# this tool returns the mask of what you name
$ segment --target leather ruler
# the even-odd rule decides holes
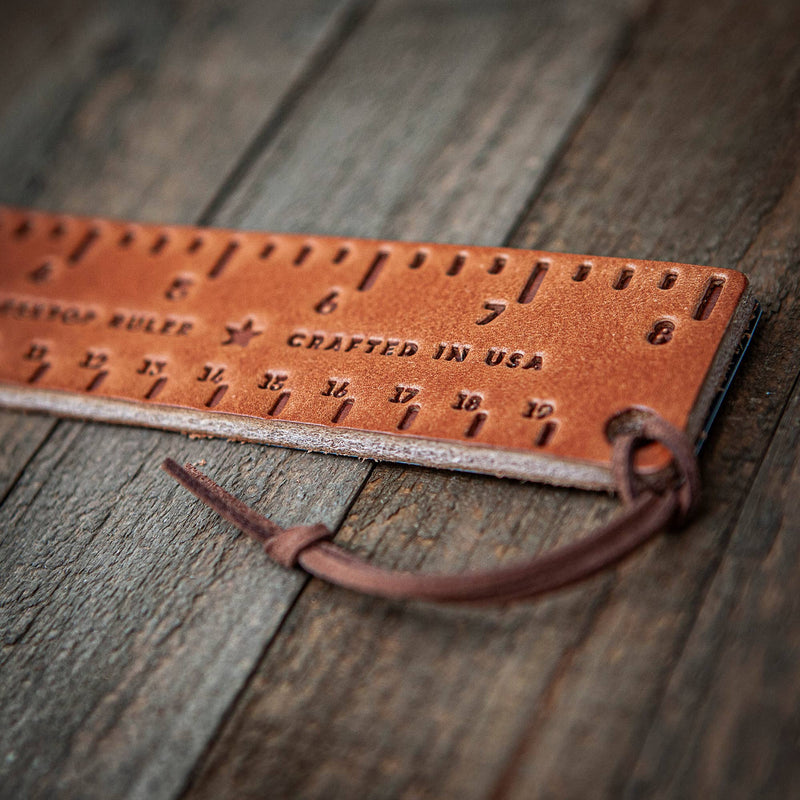
[[[328,452],[594,488],[611,487],[609,464],[614,429],[638,408],[651,409],[696,439],[701,437],[756,317],[756,305],[739,271],[688,265],[519,250],[140,224],[0,208],[0,402],[3,406]],[[653,446],[641,453],[637,466],[657,473],[669,460],[665,450]]]

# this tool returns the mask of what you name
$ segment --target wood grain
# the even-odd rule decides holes
[[[41,69],[43,62],[62,61],[65,57],[65,50],[69,50],[76,37],[81,37],[86,18],[96,11],[97,3],[92,0],[79,0],[68,5],[54,0],[32,0],[25,3],[6,3],[3,9],[3,24],[0,28],[0,50],[3,54],[3,69],[0,75],[0,115],[12,101],[23,85],[30,85],[32,77]],[[33,99],[28,95],[27,103]]]
[[[0,52],[3,56],[0,77],[0,192],[25,194],[27,184],[36,184],[36,172],[27,167],[19,169],[18,163],[32,157],[26,140],[21,146],[22,130],[37,142],[44,138],[40,118],[50,112],[49,125],[55,125],[61,114],[61,106],[51,104],[50,87],[58,82],[65,64],[73,64],[77,55],[89,52],[95,43],[92,31],[86,32],[85,23],[96,10],[92,2],[76,3],[69,9],[48,0],[12,5],[5,12],[4,23],[0,28]],[[31,456],[53,427],[55,421],[45,418],[29,419],[20,414],[2,412],[0,416],[0,498],[4,498]],[[21,115],[25,124],[17,123]],[[30,130],[36,131],[36,135],[31,137]]]
[[[682,30],[707,30],[705,38],[685,38],[674,60],[662,64],[656,38],[650,39],[654,57],[639,78],[639,103],[611,95],[597,106],[601,124],[609,126],[630,108],[612,151],[595,152],[592,167],[581,176],[567,157],[553,186],[562,181],[567,192],[587,182],[605,184],[608,199],[630,195],[636,217],[631,232],[620,231],[613,211],[599,212],[582,236],[619,251],[641,254],[646,230],[657,232],[652,246],[705,262],[737,266],[747,272],[766,309],[765,320],[702,459],[706,484],[704,516],[677,541],[665,540],[642,559],[639,573],[616,592],[566,676],[561,679],[543,717],[535,717],[528,743],[521,748],[509,774],[509,797],[522,797],[533,778],[546,780],[570,797],[593,787],[617,795],[625,785],[669,677],[691,631],[756,470],[774,433],[800,365],[796,346],[798,315],[796,296],[797,233],[786,221],[784,202],[793,193],[798,171],[798,55],[792,33],[799,23],[796,4],[772,7],[772,17],[740,4],[695,9],[688,5],[666,14],[675,27],[661,32],[668,41]],[[574,212],[547,192],[528,232],[554,243]],[[675,141],[675,169],[636,145],[652,139],[654,128],[667,132],[661,147]],[[713,797],[748,791],[748,783],[721,774],[706,788]],[[654,164],[657,170],[648,192],[629,177]],[[581,770],[568,769],[568,751],[581,740]],[[669,91],[670,100],[653,109],[653,97]],[[686,130],[676,134],[670,122],[687,120]],[[658,225],[658,215],[669,214],[669,222]]]
[[[638,796],[687,796],[707,794],[722,786],[728,797],[792,797],[800,791],[799,728],[797,710],[800,703],[796,665],[800,660],[800,604],[798,600],[798,542],[800,538],[800,386],[796,383],[730,538],[730,542],[697,620],[659,704],[642,751],[628,785],[629,793]],[[800,210],[800,173],[796,173],[745,258],[755,271],[767,272],[776,259],[800,263],[800,236],[796,224]],[[785,347],[787,376],[799,367],[797,348],[791,344],[800,326],[799,286],[796,269],[774,285],[773,294],[782,311],[772,319],[783,328],[781,337],[773,337],[773,348],[760,347],[760,358],[776,357],[768,350]],[[761,395],[771,395],[771,382],[764,385]]]
[[[319,51],[323,56],[360,14],[360,4],[306,0],[292,8],[275,2],[265,14],[261,3],[244,3],[235,11],[211,0],[195,4],[173,19],[163,3],[152,0],[135,4],[123,2],[96,5],[95,13],[80,13],[77,5],[57,44],[18,85],[10,86],[11,99],[4,109],[0,95],[0,202],[80,213],[181,222],[197,222],[265,124],[282,113],[284,102]],[[5,495],[33,452],[53,428],[51,419],[1,412],[0,425],[0,497]],[[23,18],[29,20],[11,40],[48,40],[42,31],[30,32],[41,18],[63,25],[64,12],[57,9]],[[18,45],[8,53],[11,75],[19,73]]]
[[[728,797],[794,797],[800,790],[800,761],[798,751],[800,689],[795,668],[800,658],[800,605],[798,599],[800,520],[797,497],[800,490],[800,393],[796,388],[733,533],[730,548],[710,588],[708,597],[668,686],[629,784],[630,794],[638,796],[688,796],[715,793],[723,786]]]
[[[740,266],[749,272],[767,309],[764,325],[703,458],[708,494],[703,517],[682,537],[665,537],[614,573],[531,606],[477,611],[371,601],[277,569],[162,476],[156,468],[164,454],[208,464],[205,470],[283,524],[315,520],[341,526],[339,540],[387,565],[453,570],[513,559],[576,535],[613,511],[612,502],[592,495],[405,468],[80,423],[53,423],[43,418],[0,417],[0,487],[11,491],[0,513],[0,796],[169,797],[180,793],[192,764],[198,762],[187,796],[426,797],[651,795],[790,796],[797,791],[797,675],[796,537],[798,320],[798,64],[796,4],[696,3],[667,0],[631,29],[642,8],[582,3],[379,2],[375,9],[308,1],[263,13],[260,4],[96,7],[86,4],[52,49],[32,34],[32,87],[0,99],[0,200],[145,218],[497,244],[516,228],[515,244]]]
[[[503,242],[531,194],[536,194],[562,145],[614,63],[644,2],[610,2],[600,9],[590,2],[544,2],[535,6],[513,0],[498,3],[388,0],[377,5],[363,30],[331,61],[313,92],[309,92],[220,212],[219,224],[335,235],[497,245]]]
[[[228,528],[202,511],[155,469],[163,455],[209,463],[208,471],[287,525],[311,517],[337,527],[370,467],[359,462],[99,426],[62,423],[36,454],[0,513],[3,530],[15,532],[2,540],[4,614],[8,608],[3,669],[5,726],[3,792],[79,796],[171,796],[245,682],[302,584],[302,577],[267,566],[259,553],[237,545]],[[441,189],[427,180],[429,165],[450,141],[492,164],[482,183],[490,199],[508,191],[521,203],[543,177],[555,146],[569,130],[613,59],[629,17],[619,8],[586,13],[592,4],[548,5],[545,13],[528,16],[527,37],[517,35],[519,5],[495,9],[472,7],[469,23],[458,22],[461,4],[419,4],[408,21],[400,4],[381,6],[326,70],[291,102],[286,123],[271,123],[279,135],[253,171],[255,187],[276,211],[241,220],[230,209],[219,216],[227,221],[292,228],[326,199],[331,224],[353,225],[362,208],[353,209],[353,196],[367,190],[381,201],[371,224],[380,228],[404,193],[424,188],[432,202]],[[79,165],[50,166],[48,202],[79,210],[108,200],[120,215],[134,199],[118,198],[111,187],[150,155],[137,145],[146,132],[153,136],[170,96],[168,82],[150,117],[136,112],[151,105],[134,96],[119,135],[134,152],[126,163],[125,148],[110,157],[90,196],[78,196]],[[497,119],[488,127],[473,123],[456,135],[476,93],[492,101],[497,87],[494,64],[515,77],[508,103],[526,97],[537,83],[536,65],[559,87],[536,104],[544,135],[535,163],[522,170],[515,159],[494,159],[491,139],[506,131],[520,143],[531,120]],[[141,215],[195,214],[190,174],[165,182],[152,173],[140,190],[151,200]],[[360,151],[334,129],[355,99],[362,103],[355,120],[380,151],[380,159],[342,181]],[[103,120],[118,118],[120,94],[111,88],[108,108],[101,97],[89,118],[93,135],[104,130]],[[300,173],[302,192],[275,183],[272,174],[288,155]],[[565,56],[547,73],[549,45],[579,41],[580,68]],[[174,192],[185,207],[158,208],[164,193]],[[365,82],[362,59],[369,54],[375,85]],[[153,141],[176,144],[185,141],[180,130]],[[160,63],[150,77],[156,84],[171,72]],[[404,128],[386,127],[385,118],[397,111]],[[320,149],[298,139],[317,129]],[[509,36],[526,44],[518,52],[505,49]],[[249,33],[264,48],[263,22]],[[508,224],[498,220],[492,236],[501,239]],[[484,221],[475,213],[469,228],[479,233]],[[235,185],[241,172],[238,167],[222,184]],[[310,173],[299,168],[306,161],[322,167]],[[334,154],[333,174],[320,161]],[[210,102],[189,99],[188,104],[206,109]],[[103,153],[115,142],[102,141],[95,152]],[[401,109],[396,99],[411,94]]]
[[[257,796],[265,785],[277,796],[450,797],[614,796],[631,786],[628,781],[676,664],[692,632],[762,456],[773,438],[797,372],[796,233],[779,211],[798,171],[796,3],[773,4],[768,14],[739,1],[706,6],[674,1],[656,12],[580,128],[514,243],[571,250],[738,265],[750,272],[767,312],[764,325],[704,456],[707,491],[703,516],[680,537],[665,537],[621,569],[535,605],[482,613],[375,602],[311,582],[270,647],[187,796],[209,798],[234,785],[241,796]],[[607,504],[585,496],[475,478],[379,465],[349,513],[339,539],[386,564],[435,570],[482,565],[550,545],[608,512]],[[699,786],[714,797],[769,788],[761,772],[748,782],[741,772],[704,772],[702,784],[674,782],[655,765],[641,762],[649,790],[684,797],[681,788]],[[773,723],[765,716],[759,724],[787,761],[791,710]],[[750,714],[769,710],[770,695],[754,688],[748,699]],[[677,727],[666,764],[686,750]],[[737,674],[733,668],[726,684],[733,692]],[[796,677],[785,678],[796,693]]]
[[[254,630],[270,624],[270,611],[257,604],[269,585],[298,586],[297,576],[266,573],[253,564],[253,585],[244,578],[228,588],[234,605],[216,604],[207,631],[192,625],[193,617],[226,581],[213,545],[198,562],[190,544],[192,532],[179,524],[181,505],[155,515],[155,504],[175,491],[156,469],[166,451],[192,458],[226,449],[223,443],[190,442],[181,437],[3,414],[1,439],[5,488],[13,488],[0,512],[0,590],[2,701],[0,796],[161,797],[175,794],[263,647]],[[0,130],[0,163],[4,200],[59,208],[189,221],[198,218],[266,123],[281,112],[285,99],[319,53],[328,53],[358,18],[360,6],[309,1],[265,9],[259,1],[230,8],[212,2],[195,4],[174,16],[162,3],[105,5],[86,21],[67,56],[52,57],[20,88]],[[263,462],[250,483],[262,493],[271,471]],[[327,497],[324,507],[342,502],[337,485]],[[171,543],[170,528],[182,529],[184,545]],[[255,449],[237,453],[237,465],[253,457]],[[20,472],[33,452],[37,457],[17,483]],[[274,451],[273,464],[280,465],[283,453]],[[281,494],[281,477],[270,490]]]

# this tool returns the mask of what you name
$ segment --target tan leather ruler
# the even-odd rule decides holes
[[[608,421],[629,407],[649,408],[697,438],[755,310],[745,276],[729,269],[518,250],[137,224],[5,208],[0,210],[0,401],[7,406],[329,452],[595,488],[610,486]],[[655,471],[668,461],[665,452],[652,447],[639,464]]]

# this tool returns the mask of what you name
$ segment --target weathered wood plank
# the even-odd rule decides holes
[[[219,223],[334,235],[421,239],[499,245],[549,169],[558,148],[614,62],[628,32],[628,22],[645,2],[610,2],[601,10],[586,2],[528,4],[512,0],[497,3],[421,0],[410,3],[392,0],[376,7],[368,30],[337,56],[313,93],[308,96],[219,216]]]
[[[187,516],[180,489],[169,485],[158,467],[166,452],[179,451],[182,458],[224,463],[225,441],[170,441],[165,434],[74,424],[60,426],[37,455],[39,469],[26,471],[0,518],[5,535],[2,544],[3,686],[2,795],[12,797],[28,794],[85,797],[168,797],[174,795],[249,671],[262,646],[263,631],[276,628],[285,606],[260,601],[280,591],[287,595],[300,584],[298,575],[266,570],[250,550],[230,547],[230,533],[206,518]],[[237,491],[285,507],[296,501],[298,480],[320,457],[307,455],[304,462],[284,464],[277,452],[268,464],[250,451],[239,453]],[[321,493],[320,502],[307,498],[310,512],[335,524],[326,507],[343,502],[337,495]],[[80,487],[88,474],[104,488],[96,497]],[[112,462],[103,453],[111,435],[118,455]],[[52,522],[44,531],[40,520]]]
[[[52,64],[35,82],[43,97],[31,98],[27,92],[3,118],[1,201],[40,205],[82,213],[182,222],[196,220],[264,123],[280,110],[285,94],[300,79],[317,50],[324,50],[329,37],[339,38],[339,29],[361,5],[305,0],[299,5],[242,3],[234,8],[211,0],[199,2],[177,14],[154,0],[135,5],[121,2],[102,5],[102,13],[84,26],[94,35],[77,52]]]
[[[608,243],[633,253],[640,252],[642,231],[658,231],[654,246],[688,258],[738,267],[748,273],[765,308],[764,322],[702,460],[706,487],[703,517],[674,542],[666,538],[641,561],[641,571],[619,587],[569,671],[552,689],[542,726],[521,750],[515,775],[519,790],[508,795],[522,798],[534,777],[556,782],[568,796],[603,787],[617,795],[627,781],[664,688],[696,619],[753,477],[777,426],[800,365],[796,344],[800,311],[796,289],[797,238],[796,225],[796,184],[800,167],[797,102],[800,91],[800,60],[794,33],[800,24],[800,9],[793,2],[771,7],[768,15],[737,2],[720,8],[685,9],[674,15],[675,32],[705,23],[709,32],[705,45],[691,47],[694,63],[687,62],[684,43],[678,63],[660,71],[654,64],[639,105],[650,111],[652,92],[661,85],[675,87],[673,100],[636,127],[649,140],[653,125],[669,132],[670,119],[692,120],[684,134],[668,136],[676,145],[674,174],[665,163],[650,193],[622,177],[647,167],[636,147],[623,136],[618,153],[627,154],[617,180],[609,169],[591,169],[592,178],[608,181],[608,198],[628,191],[639,212],[634,230],[620,238],[620,230],[608,232]],[[549,239],[561,227],[554,218],[555,195],[548,195],[532,230]],[[609,126],[624,101],[600,104],[598,116]],[[582,179],[565,163],[562,178],[567,193]],[[581,770],[570,770],[570,751],[581,743]],[[725,796],[730,788],[723,782],[707,786],[710,795]],[[659,228],[655,223],[659,201],[671,222]],[[679,87],[697,82],[699,93],[682,95]],[[593,239],[605,236],[596,223],[585,232]],[[681,788],[667,783],[663,793],[682,797]],[[678,168],[685,177],[676,185]],[[723,758],[736,759],[735,751]]]
[[[798,170],[796,3],[771,4],[768,12],[739,1],[706,5],[678,1],[661,7],[585,122],[516,242],[549,248],[737,265],[749,270],[767,311],[764,326],[703,458],[708,487],[704,514],[682,537],[664,537],[615,572],[537,604],[497,612],[442,609],[372,601],[311,582],[264,658],[188,796],[213,797],[234,784],[242,796],[256,796],[266,784],[278,796],[444,797],[614,795],[625,786],[672,669],[691,630],[759,462],[776,427],[797,371],[797,300],[791,292],[796,233],[770,216]],[[567,538],[571,529],[589,527],[609,506],[588,496],[475,478],[380,465],[348,515],[339,538],[386,564],[452,570],[512,557]],[[770,242],[770,259],[750,259],[758,240]]]
[[[240,659],[248,637],[269,615],[244,605],[235,610],[251,622],[237,625],[226,613],[206,618],[213,631],[192,628],[209,652],[222,651],[213,679],[203,673],[202,655],[190,665],[180,659],[186,644],[179,626],[197,610],[198,586],[218,583],[214,557],[204,565],[183,552],[184,574],[149,543],[157,493],[147,485],[170,489],[155,471],[163,453],[179,448],[189,458],[206,447],[175,436],[110,429],[5,413],[0,418],[3,490],[12,485],[31,454],[37,452],[35,464],[14,490],[0,513],[0,615],[3,638],[0,647],[0,751],[0,796],[60,793],[81,796],[170,796],[179,787],[250,667]],[[239,3],[234,9],[214,2],[198,3],[174,12],[161,3],[107,4],[85,18],[81,35],[43,61],[3,108],[0,123],[0,172],[3,200],[70,210],[190,221],[198,218],[265,122],[281,110],[285,97],[317,54],[329,52],[351,25],[360,5],[305,0],[292,4]],[[77,763],[92,756],[81,733],[87,715],[111,750],[102,768],[109,781],[84,784]],[[153,694],[149,728],[130,720],[109,732],[120,706],[134,705]],[[172,638],[173,668],[184,672],[180,691],[164,675],[161,641]],[[262,595],[270,578],[260,573],[251,589],[251,601]],[[165,527],[179,510],[165,512],[157,526],[163,543]],[[136,535],[143,512],[150,523],[150,535]],[[135,475],[145,465],[148,472],[137,485]],[[172,711],[173,725],[163,722],[163,713]],[[162,588],[151,593],[151,580]]]
[[[302,584],[302,577],[267,566],[257,552],[237,546],[229,530],[154,470],[159,459],[168,454],[190,460],[206,459],[227,483],[285,524],[312,518],[337,526],[370,467],[354,461],[214,442],[193,442],[164,434],[62,424],[20,480],[0,516],[7,529],[28,531],[0,542],[0,552],[12,573],[6,596],[13,615],[3,671],[13,700],[7,742],[15,741],[14,783],[69,795],[170,795],[181,770],[208,735],[208,721],[223,709],[244,682]],[[459,21],[464,4],[435,2],[379,7],[297,108],[239,196],[267,197],[253,216],[225,209],[219,221],[281,227],[358,228],[359,215],[380,234],[397,204],[417,192],[434,201],[442,195],[442,211],[459,200],[457,186],[444,198],[439,182],[428,182],[429,170],[448,143],[492,162],[482,188],[497,200],[502,186],[518,207],[540,179],[553,151],[611,64],[629,19],[625,9],[595,9],[593,3],[553,3],[532,12],[526,4],[470,6],[470,25]],[[490,142],[507,135],[518,150],[533,114],[542,133],[526,170],[516,158],[498,159]],[[494,102],[494,67],[515,78],[503,106],[505,117],[478,126],[472,101]],[[448,226],[469,228],[478,238],[486,220],[453,212]],[[525,105],[544,73],[552,85],[533,113]],[[60,733],[35,763],[32,757],[43,729]],[[135,510],[142,498],[169,502],[166,511]],[[489,235],[502,239],[509,223],[496,220]],[[360,160],[361,149],[368,141],[375,163]],[[359,144],[347,140],[352,126],[363,133]],[[89,673],[84,665],[100,662],[103,671]],[[354,198],[366,192],[370,199],[353,207]],[[171,527],[181,527],[177,541],[169,541]],[[63,704],[65,684],[71,685],[70,703]],[[120,506],[108,517],[110,497]],[[54,659],[69,652],[72,665]],[[38,674],[35,690],[24,679]],[[385,124],[394,114],[401,128]],[[509,51],[509,38],[521,45]]]
[[[18,113],[26,114],[31,125],[27,128],[38,132],[30,138],[41,138],[41,130],[30,119],[32,109],[42,108],[41,86],[50,87],[84,55],[98,46],[95,28],[87,29],[86,22],[96,10],[96,3],[84,2],[71,4],[69,8],[50,0],[41,1],[14,5],[4,11],[4,23],[0,30],[0,57],[2,61],[0,72],[0,192],[7,192],[18,162],[30,156],[26,141],[21,149],[15,133]],[[33,453],[52,428],[54,420],[45,418],[27,419],[21,415],[0,412],[0,498],[4,497]],[[28,170],[24,175],[28,182],[36,183],[36,175]],[[58,106],[48,108],[53,119],[59,118]],[[24,181],[15,190],[25,192]]]
[[[197,3],[176,16],[162,2],[100,4],[96,13],[78,16],[77,32],[34,68],[0,114],[0,201],[80,213],[183,222],[197,221],[269,117],[281,112],[285,93],[302,80],[310,58],[339,38],[339,29],[348,26],[361,5],[339,0],[333,4],[312,0],[290,6],[280,3],[246,3],[234,10],[216,2]],[[0,497],[53,426],[49,419],[0,412]]]
[[[68,5],[52,0],[32,0],[26,3],[6,4],[3,10],[3,24],[0,28],[0,51],[2,55],[3,69],[0,73],[0,114],[18,93],[30,85],[31,77],[41,69],[44,62],[62,60],[73,44],[76,37],[82,38],[84,24],[87,16],[93,12],[97,3],[92,0],[79,0]]]
[[[800,387],[797,383],[732,535],[729,547],[661,701],[628,788],[634,796],[794,797],[800,792],[800,759],[797,752],[800,693],[797,666],[800,661],[800,551]],[[753,266],[788,257],[795,265],[800,259],[800,173],[771,214],[769,224],[751,248],[746,258]],[[777,299],[795,298],[787,310],[792,326],[783,343],[790,349],[800,327],[797,270],[786,275],[774,292]],[[762,391],[771,393],[770,383]]]

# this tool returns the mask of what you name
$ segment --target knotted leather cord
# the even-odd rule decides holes
[[[304,526],[282,529],[224,490],[189,463],[183,467],[171,459],[164,460],[163,469],[223,517],[261,543],[270,558],[287,567],[298,565],[311,574],[335,584],[358,592],[394,599],[418,599],[440,602],[502,603],[527,598],[577,582],[616,562],[674,521],[683,523],[696,506],[700,485],[697,463],[686,435],[657,415],[650,413],[640,418],[635,431],[619,435],[614,441],[612,469],[625,508],[619,515],[582,539],[526,561],[495,569],[451,575],[415,573],[389,570],[374,566],[328,540],[335,534],[323,525]],[[638,485],[641,481],[633,466],[635,450],[651,441],[660,442],[672,452],[676,476],[671,486],[662,493]]]

